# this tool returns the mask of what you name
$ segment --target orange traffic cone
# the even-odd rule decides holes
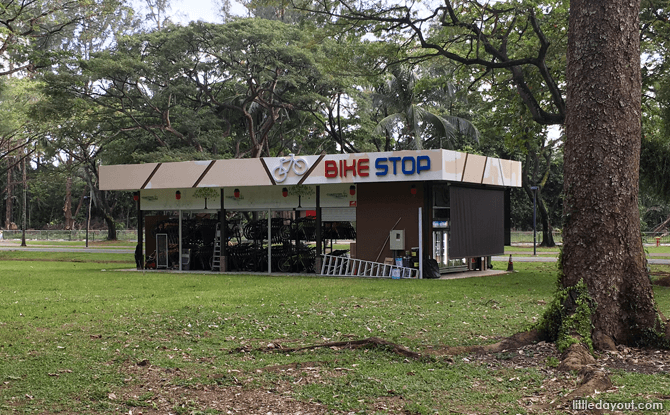
[[[511,253],[509,257],[509,258],[507,271],[510,272],[510,271],[514,271],[512,257]]]

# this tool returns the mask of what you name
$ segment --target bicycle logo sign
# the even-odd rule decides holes
[[[281,183],[285,181],[288,176],[290,170],[292,170],[296,176],[301,176],[307,172],[307,161],[303,158],[296,158],[294,154],[289,154],[289,158],[282,157],[279,161],[279,166],[273,170],[273,177],[277,183]]]

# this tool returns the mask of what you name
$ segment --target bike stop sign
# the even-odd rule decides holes
[[[293,154],[282,157],[263,158],[262,162],[269,179],[275,185],[320,184],[389,182],[394,181],[438,180],[442,179],[442,151],[411,151],[370,153],[297,156]]]

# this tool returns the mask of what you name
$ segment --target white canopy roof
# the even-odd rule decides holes
[[[380,152],[325,155],[293,156],[252,159],[236,159],[100,166],[100,190],[173,189],[207,187],[219,188],[280,185],[287,186],[299,184],[312,185],[406,181],[446,181],[509,187],[521,187],[521,162],[445,150],[422,150],[414,151]]]

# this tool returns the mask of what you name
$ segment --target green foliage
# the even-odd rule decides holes
[[[547,356],[546,362],[547,366],[553,368],[557,368],[560,363],[559,359],[553,356],[549,356],[548,358]]]
[[[256,157],[272,148],[280,152],[286,147],[291,152],[311,143],[304,142],[300,134],[314,127],[314,119],[333,94],[345,88],[338,78],[324,74],[325,53],[339,47],[329,41],[316,43],[313,32],[280,22],[261,19],[237,19],[225,24],[192,23],[186,27],[170,26],[155,32],[122,37],[114,48],[93,54],[91,58],[72,63],[77,70],[69,75],[62,73],[51,80],[63,82],[60,91],[66,90],[71,97],[94,103],[96,117],[105,117],[110,129],[122,132],[113,148],[128,160],[137,152],[142,157],[150,156],[155,161],[192,158],[201,159],[247,155]],[[108,85],[104,90],[91,85]]]
[[[311,195],[315,193],[315,191],[312,187],[305,185],[293,185],[288,188],[288,194],[296,196],[307,196]]]
[[[202,187],[204,188],[199,188],[193,193],[193,197],[203,199],[215,197],[219,195],[220,195],[220,191],[217,189],[212,188],[208,187]]]
[[[379,121],[374,133],[379,135],[394,136],[397,149],[447,148],[454,149],[459,135],[466,136],[476,143],[479,138],[479,132],[469,120],[450,114],[444,114],[440,111],[454,101],[454,91],[453,84],[448,83],[447,76],[428,77],[433,74],[428,66],[415,68],[404,65],[396,65],[391,68],[384,82],[376,87],[376,92],[373,96],[373,101],[378,109],[383,111],[384,117]]]
[[[586,285],[582,279],[575,286],[557,290],[551,303],[538,323],[537,328],[549,341],[555,342],[559,351],[563,352],[573,343],[583,343],[593,352],[591,315],[595,312],[597,305],[589,295]]]

